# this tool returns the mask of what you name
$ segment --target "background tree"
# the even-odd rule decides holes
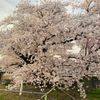
[[[100,4],[100,0],[84,0],[84,1],[81,6],[85,9],[87,13],[92,12],[92,13],[97,11],[98,9],[99,11]]]

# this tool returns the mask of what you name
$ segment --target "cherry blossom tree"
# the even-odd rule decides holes
[[[2,21],[1,25],[6,24],[13,23],[13,27],[11,29],[1,32],[1,34],[5,34],[6,32],[5,38],[0,38],[2,39],[2,43],[4,43],[1,51],[3,55],[3,57],[0,61],[1,68],[5,71],[5,75],[6,75],[10,74],[10,78],[14,85],[10,88],[14,89],[17,87],[19,87],[22,82],[29,83],[33,84],[41,89],[45,88],[49,85],[52,87],[56,87],[60,89],[63,88],[68,90],[76,82],[80,92],[80,96],[85,98],[86,96],[84,87],[84,83],[79,80],[81,80],[85,77],[87,78],[95,76],[100,79],[100,23],[100,13],[96,12],[92,14],[88,14],[83,16],[70,16],[68,13],[67,15],[65,7],[60,1],[54,2],[47,2],[37,6],[38,5],[33,5],[26,0],[27,1],[24,0],[24,2],[21,1],[17,7],[13,15]]]

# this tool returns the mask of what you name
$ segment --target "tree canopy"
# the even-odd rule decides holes
[[[12,88],[17,88],[23,80],[26,83],[30,83],[37,86],[41,89],[45,88],[49,85],[54,87],[61,88],[69,89],[76,82],[80,92],[80,96],[82,97],[86,97],[85,92],[85,90],[83,86],[83,82],[79,81],[85,77],[87,78],[95,76],[100,79],[100,14],[98,11],[94,13],[89,13],[85,15],[79,16],[70,16],[70,15],[66,13],[66,10],[64,6],[61,2],[47,2],[37,6],[24,1],[24,2],[19,3],[13,15],[5,19],[1,24],[2,25],[7,24],[5,25],[13,24],[13,27],[10,29],[5,31],[1,31],[0,40],[0,46],[2,55],[2,59],[0,60],[0,64],[1,68],[5,71],[4,75],[8,75],[8,73],[10,74],[10,78],[14,84]]]

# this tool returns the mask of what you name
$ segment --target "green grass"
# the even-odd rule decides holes
[[[40,96],[41,95],[31,94],[25,94],[25,93],[21,96],[18,95],[18,93],[14,93],[10,92],[0,91],[0,100],[35,100],[40,99],[42,95]],[[50,93],[47,97],[47,99],[44,98],[44,99],[41,100],[72,100],[70,97],[65,94],[60,92],[61,91],[54,91]]]
[[[42,95],[36,94],[28,94],[24,93],[20,96],[19,97],[18,93],[14,93],[0,90],[0,96],[0,100],[35,100],[40,99]],[[41,100],[72,100],[70,96],[69,97],[66,93],[59,91],[61,90],[54,90],[47,96],[48,97]],[[73,95],[76,99],[77,100],[100,100],[100,89],[95,89],[97,90],[93,90],[87,93],[88,97],[87,95],[87,99],[85,99],[79,98],[79,97],[77,92],[70,93],[72,92],[67,92],[68,94]],[[34,89],[33,87],[29,86],[24,86],[24,90],[29,91],[29,90],[32,91],[34,90],[35,92],[39,92],[39,89]],[[0,89],[2,88],[3,90],[4,86],[2,85],[0,85]]]
[[[90,100],[100,100],[100,88],[98,89],[93,90],[88,93],[87,92],[88,98]]]
[[[24,93],[20,96],[19,97],[19,93],[14,93],[6,91],[0,90],[0,100],[36,100],[40,98],[41,96],[42,95],[34,94],[30,94]],[[0,85],[0,89],[4,89],[5,86],[4,85]],[[25,88],[27,91],[26,87]],[[31,88],[32,88],[32,87],[31,86]]]
[[[39,99],[39,95],[29,94],[25,94],[25,93],[20,96],[19,97],[18,93],[14,93],[10,92],[0,91],[0,100],[35,100]]]

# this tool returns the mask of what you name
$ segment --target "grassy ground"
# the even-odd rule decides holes
[[[88,95],[88,99],[91,100],[100,100],[100,88],[95,90],[90,91],[87,95]]]
[[[29,94],[23,93],[22,96],[19,96],[18,93],[7,92],[6,90],[6,92],[1,90],[0,91],[0,100],[36,100],[40,98],[41,98],[42,95],[38,94]],[[56,91],[57,90],[53,91],[49,94],[48,99],[49,100],[72,100],[72,98],[65,93],[62,92],[58,90]],[[75,94],[73,91],[73,95],[76,99],[77,100],[100,100],[100,89],[95,89],[97,90],[93,90],[89,92],[88,91],[88,96],[87,97],[89,98],[85,99],[82,99],[75,96],[76,95],[76,91]],[[3,85],[1,86],[0,84],[0,89],[5,87]],[[29,88],[25,87],[24,91],[25,90],[29,90],[28,89],[30,90]],[[38,90],[35,89],[34,91],[38,91],[37,92],[40,90],[36,89]],[[33,89],[31,90],[32,92]],[[69,94],[71,94],[70,92]],[[31,88],[33,87],[30,87]]]

